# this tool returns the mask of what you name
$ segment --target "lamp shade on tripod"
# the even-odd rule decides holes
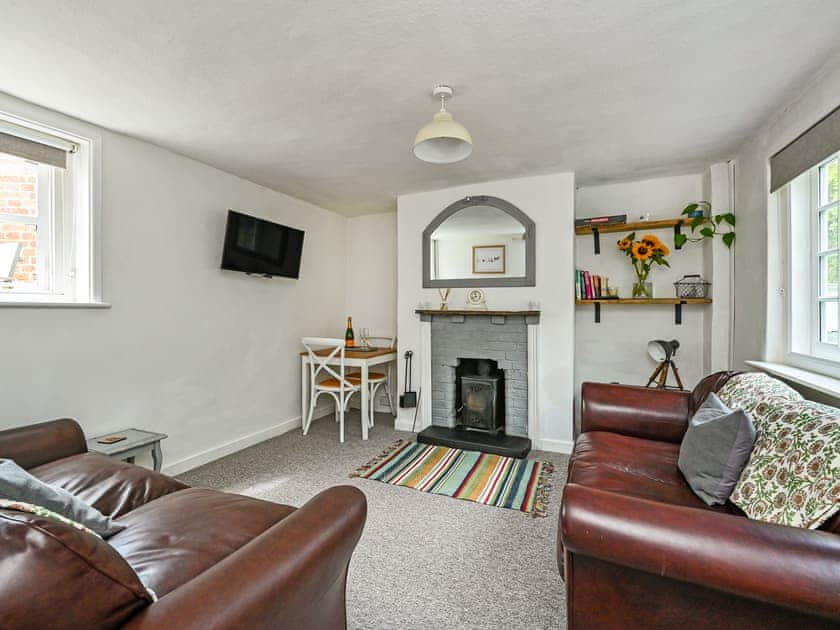
[[[648,381],[647,386],[649,387],[653,384],[659,388],[668,388],[667,382],[669,371],[672,372],[677,384],[677,389],[683,389],[683,385],[676,365],[673,360],[680,343],[676,340],[667,341],[663,340],[651,340],[647,346],[647,351],[649,355],[658,365]]]
[[[648,343],[647,350],[650,357],[657,362],[668,361],[674,357],[680,345],[677,340],[666,341],[664,340],[653,340]]]

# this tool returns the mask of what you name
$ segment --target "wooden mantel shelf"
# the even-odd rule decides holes
[[[451,323],[463,323],[467,317],[485,317],[489,318],[493,324],[505,324],[506,317],[524,317],[526,325],[530,326],[537,325],[540,320],[541,310],[501,310],[479,309],[450,309],[446,310],[436,309],[426,309],[419,308],[414,311],[419,315],[421,321],[430,322],[436,317],[446,317]]]
[[[540,316],[541,310],[502,310],[480,309],[450,309],[446,310],[436,309],[416,309],[414,313],[422,315],[457,315],[486,316],[490,317],[495,316]]]
[[[601,304],[634,305],[673,305],[675,314],[675,324],[679,325],[682,324],[682,306],[685,304],[709,304],[713,301],[709,298],[678,298],[628,298],[606,299],[576,299],[575,304],[580,305],[593,304],[595,309],[594,318],[595,323],[600,323],[601,314],[600,311]]]

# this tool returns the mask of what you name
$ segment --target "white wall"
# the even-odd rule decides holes
[[[357,341],[363,328],[367,328],[372,336],[391,336],[397,333],[396,305],[397,295],[397,213],[391,213],[364,215],[347,219],[346,240],[345,287],[345,307],[347,315],[351,314]],[[375,404],[376,411],[389,412],[384,387],[380,387]],[[351,402],[352,407],[360,407],[360,400],[357,395]],[[396,396],[396,383],[394,378],[391,385],[392,395]]]
[[[74,121],[0,95],[0,109],[102,138],[102,247],[104,299],[113,305],[108,310],[0,308],[2,337],[0,429],[58,417],[77,417],[88,436],[134,426],[170,434],[163,444],[165,464],[180,469],[274,434],[299,423],[299,338],[304,335],[341,335],[345,310],[345,217],[262,187],[143,142]],[[241,209],[306,231],[300,279],[259,279],[219,269],[226,208]]]
[[[414,311],[423,302],[437,305],[439,298],[436,289],[422,289],[422,231],[448,205],[468,195],[490,195],[502,198],[516,205],[536,222],[536,287],[485,289],[489,308],[526,308],[529,301],[540,301],[542,310],[539,344],[539,435],[535,441],[536,448],[569,451],[573,439],[572,422],[574,323],[573,251],[574,176],[571,172],[552,175],[495,181],[428,192],[402,195],[398,199],[398,328],[401,354],[407,349],[420,350],[420,322]],[[401,410],[397,426],[410,428],[414,413],[413,409]],[[453,289],[449,305],[456,306],[465,303],[466,289]],[[415,359],[413,383],[420,383],[419,361]]]
[[[769,195],[769,157],[787,144],[829,112],[840,104],[840,52],[831,57],[813,77],[809,86],[800,93],[796,101],[774,114],[738,152],[735,161],[735,205],[738,222],[735,252],[735,326],[734,345],[735,367],[744,370],[743,361],[752,359],[767,358],[767,346],[773,346],[784,333],[781,326],[785,300],[775,279],[779,273],[768,273],[768,225],[774,232],[778,229],[775,199]],[[782,261],[781,251],[772,251],[773,262]]]
[[[647,342],[654,339],[678,339],[681,345],[676,361],[685,387],[690,389],[704,374],[704,351],[708,338],[703,320],[709,316],[709,305],[683,306],[683,325],[674,324],[674,306],[605,305],[601,307],[601,323],[594,323],[594,308],[591,304],[576,307],[575,328],[575,395],[578,400],[581,382],[589,380],[644,385],[657,365],[646,352]],[[678,217],[686,204],[703,199],[703,174],[694,174],[579,188],[576,195],[576,218],[627,213],[629,221],[634,221],[649,212],[652,220]],[[594,255],[592,235],[576,237],[576,267],[610,278],[610,286],[619,286],[620,297],[630,297],[635,276],[627,258],[615,245],[624,233],[601,235],[601,255]],[[687,273],[704,273],[704,250],[710,246],[706,243],[688,243],[680,251],[673,248],[673,229],[651,231],[670,247],[671,253],[668,259],[671,267],[654,266],[647,280],[654,282],[654,297],[675,297],[674,282]],[[637,239],[648,232],[636,231]],[[676,382],[669,376],[669,385]]]
[[[396,238],[397,216],[395,212],[360,216],[347,219],[346,246],[346,274],[345,297],[347,315],[352,315],[357,336],[362,328],[368,328],[371,335],[394,335],[397,329],[396,312],[397,255]]]

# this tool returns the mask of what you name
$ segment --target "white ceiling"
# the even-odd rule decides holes
[[[508,0],[504,2],[439,0],[282,1],[278,0],[55,0],[0,0],[0,91],[145,139],[267,186],[350,215],[392,210],[396,194],[483,180],[573,169],[579,185],[696,170],[713,160],[729,157],[744,139],[775,110],[790,101],[838,43],[840,4],[837,0]],[[471,157],[453,166],[430,165],[417,161],[410,151],[414,135],[436,110],[429,90],[440,81],[456,87],[450,110],[472,133],[476,147]]]

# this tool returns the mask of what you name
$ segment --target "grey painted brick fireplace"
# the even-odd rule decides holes
[[[431,423],[437,426],[454,427],[456,423],[455,409],[456,389],[455,371],[460,359],[490,359],[496,361],[499,369],[504,370],[505,381],[505,432],[510,435],[528,437],[528,323],[525,315],[511,315],[496,317],[477,315],[449,315],[441,313],[431,318]]]

